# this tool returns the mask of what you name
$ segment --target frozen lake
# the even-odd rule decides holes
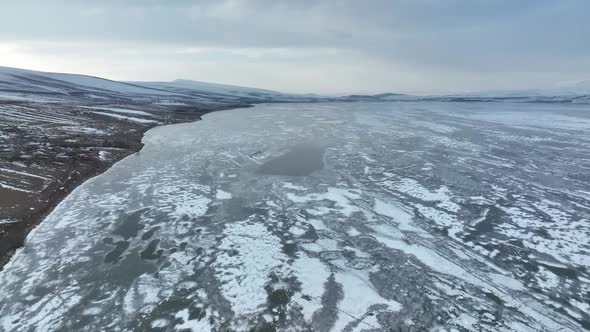
[[[144,136],[144,150],[127,158],[75,190],[29,236],[26,243],[0,273],[0,331],[143,331],[147,330],[238,331],[361,331],[445,329],[491,331],[577,331],[590,328],[590,110],[587,106],[539,104],[409,103],[277,104],[207,114],[200,122],[154,128]]]

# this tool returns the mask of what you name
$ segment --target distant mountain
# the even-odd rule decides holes
[[[149,88],[160,89],[195,96],[201,96],[205,95],[212,96],[230,97],[242,100],[248,102],[272,101],[277,102],[301,102],[324,101],[326,97],[312,94],[290,94],[264,89],[230,85],[180,79],[169,82],[145,82],[137,81],[128,83]]]
[[[590,103],[590,95],[570,96],[527,96],[523,95],[505,96],[501,96],[493,95],[489,96],[473,94],[474,95],[457,95],[435,96],[424,97],[420,100],[457,102],[508,102],[519,103],[517,102],[526,103],[569,103],[586,104]]]
[[[402,101],[419,100],[419,97],[414,96],[410,95],[395,93],[380,93],[382,94],[368,95],[352,95],[344,96],[339,98],[340,101],[359,102],[365,102],[394,101]]]
[[[590,103],[590,80],[561,84],[549,89],[510,90],[475,92],[445,95],[417,96],[395,93],[385,93],[370,95],[350,95],[339,97],[329,97],[312,94],[289,94],[263,89],[178,79],[170,82],[122,82],[86,75],[43,72],[5,67],[0,67],[0,99],[18,99],[22,100],[43,98],[48,101],[54,98],[78,98],[98,100],[102,98],[132,100],[170,106],[200,103],[233,103],[290,102],[327,102],[331,101],[354,102],[418,101],[422,100],[464,102],[476,101],[481,102],[534,102],[557,103]]]
[[[38,94],[49,96],[73,96],[94,95],[98,96],[106,94],[109,96],[117,95],[124,96],[134,95],[143,96],[152,96],[163,95],[168,96],[177,94],[173,92],[139,86],[127,83],[119,82],[91,76],[75,74],[52,73],[5,67],[0,67],[0,92],[9,93],[21,94],[25,93]]]
[[[111,99],[116,98],[168,105],[174,105],[191,104],[196,102],[207,103],[233,103],[282,102],[298,102],[321,101],[322,97],[314,95],[306,95],[286,94],[274,91],[261,89],[185,80],[177,80],[170,82],[121,82],[92,76],[75,74],[52,73],[5,67],[0,67],[0,99],[38,100],[43,98],[49,101],[53,98],[61,99],[66,98],[101,99],[107,98]]]
[[[517,102],[534,102],[557,103],[590,103],[590,80],[586,80],[570,83],[561,83],[552,88],[536,89],[510,90],[502,90],[474,92],[441,96],[435,96],[425,97],[426,99],[433,100],[458,101],[494,101]]]
[[[191,92],[195,92],[216,94],[225,95],[251,97],[267,96],[278,97],[285,95],[275,91],[262,89],[212,83],[180,79],[169,82],[128,82],[135,85],[137,85],[152,88],[170,90],[168,91]]]
[[[562,92],[562,96],[568,93],[572,95],[590,95],[590,80],[582,80],[584,81],[570,82],[562,83],[558,84],[555,90],[558,90]]]
[[[555,88],[539,89],[513,90],[503,90],[472,92],[444,95],[419,96],[395,93],[387,93],[371,95],[350,95],[334,99],[336,100],[350,102],[372,102],[395,101],[436,101],[459,102],[531,102],[554,103],[579,103],[590,104],[590,80],[558,84]]]

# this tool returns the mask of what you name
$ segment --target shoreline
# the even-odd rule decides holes
[[[44,191],[38,193],[34,200],[28,199],[25,204],[25,212],[7,216],[9,220],[17,220],[14,223],[0,223],[0,271],[2,271],[18,249],[24,246],[28,234],[48,216],[68,195],[85,182],[107,171],[116,163],[133,154],[141,151],[144,145],[142,141],[145,133],[152,128],[174,124],[195,122],[201,120],[203,115],[218,111],[241,108],[251,107],[251,104],[236,104],[207,109],[201,109],[184,112],[173,113],[165,122],[153,125],[144,126],[128,123],[120,125],[121,132],[116,135],[120,141],[113,157],[106,160],[99,157],[91,159],[79,160],[75,158],[70,158],[67,177],[53,181]]]

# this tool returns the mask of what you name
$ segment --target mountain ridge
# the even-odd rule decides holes
[[[86,96],[102,98],[115,96],[134,99],[163,99],[162,103],[181,104],[191,100],[208,101],[228,100],[234,102],[319,102],[342,101],[346,102],[389,101],[435,101],[526,102],[565,103],[590,103],[590,80],[557,84],[555,88],[539,89],[499,90],[420,96],[392,92],[373,94],[354,94],[339,96],[324,96],[316,94],[299,94],[285,93],[267,89],[183,79],[178,79],[171,81],[118,81],[90,75],[80,74],[47,72],[0,66],[0,99],[10,94],[39,94],[47,96]]]

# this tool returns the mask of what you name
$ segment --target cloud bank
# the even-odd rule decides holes
[[[185,0],[71,1],[62,0],[46,1],[21,0],[2,5],[3,18],[0,22],[0,65],[16,66],[42,70],[76,72],[127,80],[168,80],[180,78],[253,86],[289,92],[313,92],[325,94],[395,92],[441,93],[478,90],[547,87],[566,81],[582,80],[590,77],[590,22],[586,17],[590,11],[590,2],[583,0],[452,0],[284,1],[257,0],[249,1],[223,0],[189,1]]]

